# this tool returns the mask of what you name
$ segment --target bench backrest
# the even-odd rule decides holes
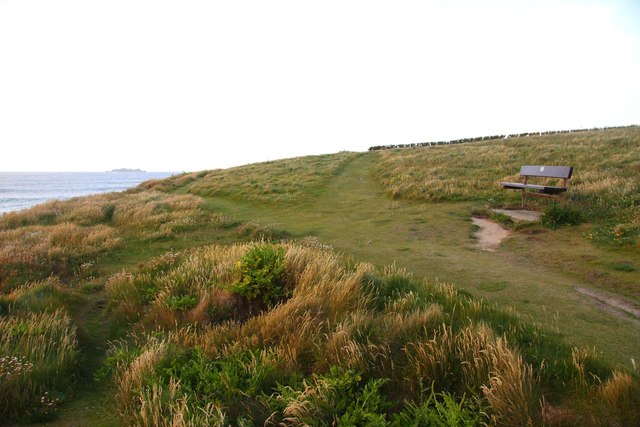
[[[520,175],[523,176],[549,177],[552,178],[562,178],[566,179],[571,178],[573,167],[567,166],[540,166],[522,166],[520,171]]]

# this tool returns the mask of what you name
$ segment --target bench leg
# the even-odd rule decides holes
[[[522,200],[521,205],[522,209],[526,209],[527,207],[527,203],[526,201],[527,197],[527,193],[524,188],[523,190],[522,188]]]

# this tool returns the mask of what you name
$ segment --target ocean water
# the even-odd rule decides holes
[[[165,178],[173,174],[168,172],[36,172],[0,172],[0,214],[23,209],[54,199],[63,200],[78,196],[110,192],[121,191],[136,186],[144,181],[152,179]]]

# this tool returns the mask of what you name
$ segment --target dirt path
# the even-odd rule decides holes
[[[601,291],[579,287],[575,289],[580,293],[587,295],[610,307],[620,310],[640,320],[640,307],[633,303],[622,297]]]
[[[473,217],[472,222],[480,228],[475,234],[477,241],[477,246],[482,250],[493,252],[493,251],[497,250],[503,240],[509,236],[511,232],[507,229],[499,224],[487,219]]]

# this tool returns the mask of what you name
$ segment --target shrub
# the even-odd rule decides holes
[[[386,410],[392,405],[380,391],[387,381],[383,379],[373,379],[365,380],[361,374],[354,370],[347,370],[334,366],[325,375],[313,375],[310,381],[293,387],[279,386],[278,391],[264,400],[272,412],[270,423],[284,422],[296,425],[322,426],[329,425],[364,425],[375,426],[386,425]]]
[[[196,296],[186,295],[168,295],[165,301],[167,305],[171,310],[178,311],[182,311],[190,309],[196,306],[198,300]]]
[[[446,392],[436,393],[433,387],[427,399],[420,403],[408,402],[403,410],[399,413],[394,415],[391,425],[394,427],[400,427],[411,426],[418,427],[422,426],[457,427],[464,427],[485,426],[489,420],[486,415],[487,408],[483,407],[478,398],[476,397],[469,399],[464,396],[458,401],[450,394]]]
[[[454,425],[473,425],[479,421],[510,426],[541,422],[540,397],[543,392],[549,405],[556,405],[569,385],[575,384],[577,400],[589,398],[588,389],[598,386],[595,378],[609,379],[609,369],[581,356],[575,360],[580,369],[572,369],[572,350],[557,337],[514,312],[476,299],[453,286],[412,280],[404,271],[391,267],[378,274],[370,264],[349,264],[332,252],[311,249],[293,244],[270,245],[263,243],[227,246],[211,246],[156,258],[131,273],[119,273],[107,283],[111,311],[138,298],[132,313],[142,313],[140,327],[167,327],[168,338],[153,345],[165,332],[155,332],[146,343],[108,354],[106,372],[115,372],[117,400],[126,415],[124,425],[164,416],[169,420],[195,413],[210,413],[232,425],[252,423],[327,425],[381,425],[395,422],[390,413],[398,413],[411,425],[428,425],[426,420],[444,420]],[[635,385],[629,389],[626,377],[608,383],[602,393],[610,404],[589,409],[584,417],[597,416],[602,411],[617,411],[619,419],[635,420]],[[259,314],[252,308],[265,308],[261,288],[252,301],[229,291],[244,280],[248,284],[275,286],[277,292],[291,293],[291,298]],[[174,308],[190,307],[194,297],[198,297],[195,307],[173,312],[166,303],[170,297]],[[436,396],[424,398],[424,384],[433,384]],[[482,396],[482,404],[462,396]],[[591,381],[571,381],[577,377]]]
[[[214,359],[206,357],[200,349],[195,348],[184,351],[180,351],[172,357],[167,358],[165,362],[158,367],[156,374],[161,378],[163,383],[168,384],[170,380],[177,380],[185,392],[199,403],[216,402],[228,408],[233,406],[244,397],[256,396],[263,391],[269,391],[273,376],[274,366],[265,363],[259,352],[252,352],[248,351],[235,353],[222,359]]]
[[[547,227],[552,228],[558,228],[564,225],[576,225],[584,222],[585,218],[581,210],[571,206],[562,206],[558,204],[554,204],[545,209],[542,218],[542,224]]]
[[[274,304],[284,299],[289,293],[285,288],[283,282],[283,274],[285,270],[284,251],[282,247],[275,248],[270,245],[259,245],[251,248],[242,258],[237,264],[241,277],[239,281],[234,284],[233,291],[249,300],[258,299],[269,306]]]
[[[115,204],[111,203],[110,203],[103,205],[101,209],[102,213],[102,218],[103,222],[110,222],[113,220],[114,214],[116,208]]]
[[[117,392],[116,397],[123,423],[127,425],[177,425],[167,421],[180,414],[191,418],[198,414],[214,419],[227,417],[240,424],[240,414],[247,414],[247,408],[252,407],[251,416],[256,416],[256,409],[261,406],[257,398],[273,390],[278,379],[275,374],[276,362],[273,353],[264,351],[238,351],[223,357],[212,357],[195,347],[185,349],[164,341],[159,341],[152,336],[141,336],[131,335],[128,340],[122,340],[113,344],[97,379],[102,379],[112,375]],[[210,425],[194,422],[185,425]],[[139,342],[141,338],[147,342]]]

